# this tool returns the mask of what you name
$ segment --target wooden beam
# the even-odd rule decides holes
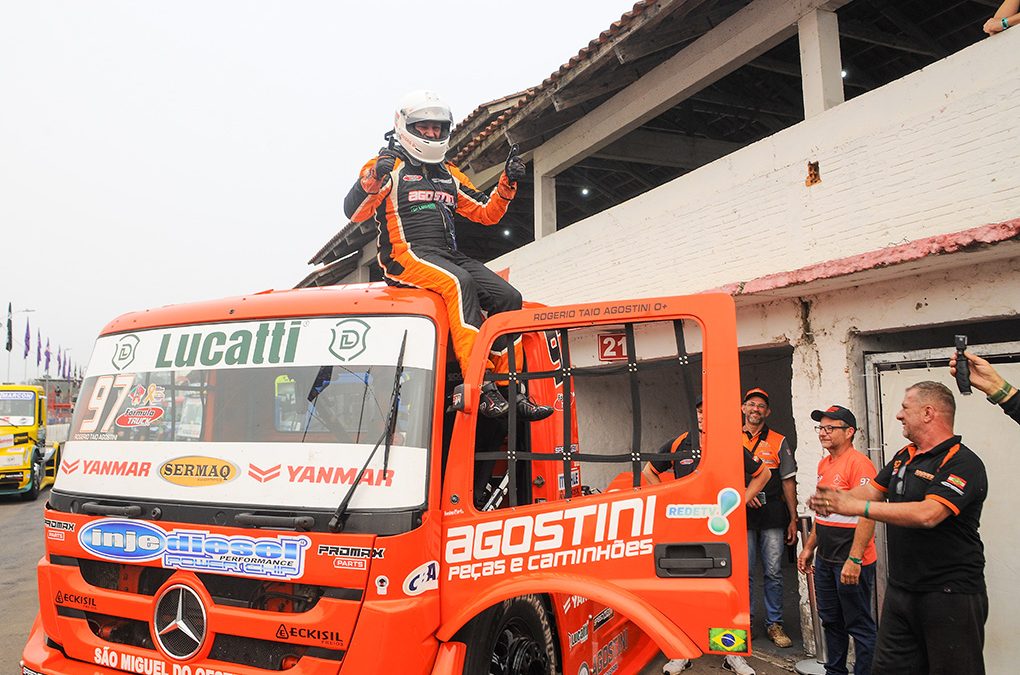
[[[841,36],[875,45],[883,46],[910,53],[919,54],[936,58],[940,58],[940,50],[907,37],[898,36],[875,28],[861,22],[853,21],[841,21],[839,31]]]
[[[613,49],[620,64],[631,63],[641,58],[662,50],[676,47],[699,37],[720,23],[742,6],[746,5],[745,0],[738,0],[714,6],[704,13],[692,17],[693,11],[685,11],[680,19],[673,17],[674,24],[685,18],[679,30],[663,31],[647,36],[640,40],[628,40],[618,45]],[[697,5],[704,4],[699,1]]]
[[[556,111],[561,112],[569,108],[619,90],[640,78],[641,73],[633,68],[616,70],[598,84],[588,83],[574,85],[572,93],[564,90],[567,88],[557,86],[552,93],[552,101]]]
[[[585,117],[536,149],[535,158],[536,174],[556,174],[580,158],[603,148],[632,130],[732,72],[793,35],[800,17],[827,3],[823,0],[755,0],[682,51],[659,65],[636,82],[616,94]]]
[[[693,169],[704,165],[740,148],[743,144],[677,134],[636,129],[626,136],[614,142],[592,155],[593,158],[689,169]]]

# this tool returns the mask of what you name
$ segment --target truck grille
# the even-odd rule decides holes
[[[258,611],[301,613],[310,611],[323,596],[356,601],[362,599],[363,591],[359,589],[332,588],[283,582],[276,582],[211,574],[197,574],[216,604],[242,607]],[[306,646],[219,633],[215,635],[209,659],[273,671],[292,669],[303,656],[342,661],[345,652],[340,650]],[[83,578],[91,586],[110,590],[154,596],[176,570],[78,558],[51,556],[52,564],[78,567]],[[147,622],[59,606],[56,613],[63,616],[85,619],[92,633],[104,641],[156,651]]]

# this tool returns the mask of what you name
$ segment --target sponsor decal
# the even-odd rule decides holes
[[[405,594],[409,596],[417,596],[429,590],[433,590],[438,589],[438,579],[439,563],[436,561],[429,561],[412,570],[405,579],[402,586]]]
[[[619,660],[627,649],[629,645],[628,636],[628,630],[625,629],[611,639],[603,646],[599,650],[594,657],[595,671],[596,675],[608,674],[616,672],[619,666]]]
[[[728,532],[729,526],[728,516],[741,504],[741,494],[732,488],[724,488],[718,493],[717,504],[669,504],[666,508],[666,517],[672,519],[707,519],[708,530],[716,535],[722,535]]]
[[[136,349],[141,339],[136,334],[127,334],[119,338],[114,349],[114,354],[112,358],[112,365],[117,371],[122,371],[134,361]]]
[[[164,414],[163,408],[152,406],[145,406],[147,407],[128,408],[116,418],[115,422],[117,426],[122,428],[147,427],[161,418]]]
[[[65,541],[65,533],[62,531],[51,530],[47,530],[47,539],[58,541]]]
[[[928,472],[918,469],[913,472],[916,476],[925,480],[930,481],[934,479],[934,475]]]
[[[747,631],[727,628],[709,628],[709,645],[711,650],[730,652],[742,652],[747,650]]]
[[[44,675],[26,666],[22,666],[22,675]]]
[[[334,646],[343,647],[344,641],[341,637],[339,632],[326,629],[319,629],[295,626],[287,626],[281,623],[275,632],[275,636],[281,640],[288,640],[293,638],[297,638],[311,640]]]
[[[578,675],[590,675],[590,670],[588,664],[583,661],[578,670]]]
[[[563,612],[566,613],[581,606],[589,600],[585,597],[576,595],[571,595],[563,602]]]
[[[614,615],[614,610],[607,607],[594,617],[593,622],[593,627],[596,631],[610,621]]]
[[[309,465],[286,465],[288,482],[295,483],[335,484],[350,485],[354,483],[360,468],[356,467],[347,468],[343,467],[328,467]],[[361,478],[361,483],[373,486],[380,486],[391,487],[393,478],[395,474],[395,470],[367,469]]]
[[[375,583],[378,595],[383,596],[388,594],[389,581],[388,577],[384,576],[379,576],[375,578]]]
[[[44,518],[44,526],[49,529],[66,531],[70,532],[74,532],[76,527],[74,523],[47,518]]]
[[[572,467],[570,471],[571,475],[571,488],[573,493],[575,487],[576,488],[580,486],[580,474],[579,467]],[[563,496],[564,490],[564,485],[563,474],[561,471],[558,475],[558,489],[561,497]],[[577,446],[572,446],[572,449]]]
[[[610,560],[652,555],[656,496],[623,499],[597,505],[591,504],[537,514],[509,517],[476,524],[448,528],[446,534],[445,562],[448,566],[448,579],[468,579],[573,566]]]
[[[128,396],[133,406],[144,406],[149,404],[162,402],[165,398],[165,387],[155,384],[150,384],[148,387],[138,384],[130,392]]]
[[[569,647],[572,648],[587,641],[589,637],[589,629],[587,623],[577,630],[568,634],[569,642]]]
[[[160,466],[159,475],[163,480],[176,485],[187,487],[197,487],[224,484],[236,478],[238,474],[238,468],[233,464],[222,459],[199,456],[186,456],[166,461]]]
[[[188,664],[174,663],[168,663],[162,660],[146,656],[139,656],[114,650],[107,647],[95,647],[93,661],[97,665],[141,675],[238,675],[235,671],[224,670],[219,666],[214,667],[193,666]]]
[[[679,461],[680,466],[681,465],[689,465],[694,463],[694,460],[690,458],[685,458]]]
[[[372,558],[383,558],[385,554],[385,548],[372,548],[328,545],[318,545],[317,555],[333,557],[333,567],[341,569],[368,570],[368,560]]]
[[[263,483],[274,479],[280,476],[281,466],[279,464],[269,468],[263,469],[253,464],[249,464],[248,475],[257,481]]]
[[[254,330],[241,328],[234,330],[228,335],[227,330],[199,331],[189,333],[163,334],[155,364],[155,368],[192,368],[197,366],[210,367],[221,365],[235,365],[293,363],[300,336],[301,321],[260,322]]]
[[[65,461],[61,463],[61,473],[71,474],[75,473],[80,469],[82,474],[87,475],[112,476],[129,476],[146,477],[150,475],[151,463],[142,461],[112,460],[95,460],[81,459],[83,460]]]
[[[437,202],[450,205],[454,205],[455,201],[454,196],[450,193],[438,190],[412,190],[407,193],[409,202]]]
[[[34,393],[30,391],[19,391],[5,390],[0,392],[0,400],[34,400]]]
[[[70,605],[78,608],[91,609],[96,609],[96,603],[95,598],[88,596],[62,592],[58,590],[55,596],[55,603],[59,605]]]
[[[452,178],[431,178],[431,182],[435,183],[446,184],[452,184]]]
[[[367,348],[366,338],[371,326],[361,319],[346,319],[339,322],[331,329],[332,339],[329,350],[339,361],[344,362],[352,360],[361,355]]]
[[[78,542],[84,550],[100,558],[113,561],[140,562],[159,559],[164,568],[180,569],[263,578],[300,578],[303,573],[306,550],[310,544],[309,537],[283,535],[268,537],[231,536],[212,534],[207,531],[176,529],[168,531],[151,523],[117,519],[103,519],[90,522],[78,531]]]
[[[422,175],[403,175],[402,180],[406,182],[417,182],[422,180]]]

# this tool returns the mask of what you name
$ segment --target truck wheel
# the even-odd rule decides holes
[[[40,457],[37,455],[33,457],[32,472],[32,477],[28,491],[21,494],[22,499],[26,501],[32,501],[36,500],[40,492],[43,479],[44,468],[43,463]]]
[[[464,673],[488,675],[553,675],[558,672],[559,657],[549,614],[542,599],[535,594],[506,600],[482,613],[464,629],[463,640],[467,645]]]

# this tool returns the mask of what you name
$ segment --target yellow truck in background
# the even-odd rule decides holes
[[[47,410],[45,393],[42,387],[31,385],[0,384],[0,495],[19,494],[26,500],[35,500],[43,489],[54,482],[59,462],[60,446],[46,447]]]

